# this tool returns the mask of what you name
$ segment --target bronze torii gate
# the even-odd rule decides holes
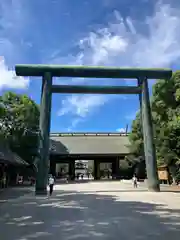
[[[147,79],[169,79],[172,75],[172,70],[168,69],[140,69],[126,68],[104,67],[69,66],[53,65],[17,65],[15,66],[17,76],[40,76],[43,78],[42,85],[41,100],[40,117],[40,121],[39,125],[40,129],[39,146],[39,154],[38,169],[36,185],[36,194],[47,194],[47,183],[49,163],[49,139],[50,129],[51,107],[51,103],[52,93],[73,93],[96,94],[138,94],[139,96],[141,115],[142,126],[144,143],[144,147],[149,191],[160,191],[159,182],[157,173],[156,152],[154,144],[152,120],[149,97],[148,84]],[[54,85],[52,83],[52,77],[74,77],[97,78],[122,78],[131,79],[133,78],[138,80],[137,86],[86,86]]]

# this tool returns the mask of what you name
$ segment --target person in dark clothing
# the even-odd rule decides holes
[[[49,195],[51,196],[53,192],[54,182],[54,178],[51,176],[49,179]]]

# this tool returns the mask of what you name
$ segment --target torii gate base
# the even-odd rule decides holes
[[[51,108],[51,103],[52,93],[64,93],[109,94],[139,94],[142,125],[144,144],[144,148],[148,181],[147,182],[149,191],[160,191],[159,182],[157,172],[157,167],[152,125],[151,112],[149,98],[148,84],[147,79],[169,79],[172,75],[172,71],[169,69],[138,69],[126,68],[92,67],[70,66],[34,65],[16,65],[16,74],[19,76],[42,76],[43,78],[41,98],[40,119],[39,153],[38,170],[36,184],[36,195],[47,195],[47,184],[49,164],[49,143]],[[86,86],[52,85],[52,77],[76,77],[99,78],[122,78],[137,79],[139,84],[135,87],[129,86],[111,86],[107,87],[103,86]]]

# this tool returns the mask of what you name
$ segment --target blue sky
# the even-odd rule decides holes
[[[147,0],[46,0],[0,0],[0,94],[10,90],[27,94],[38,103],[40,102],[41,78],[31,78],[15,77],[14,68],[15,64],[23,63],[40,64],[62,64],[85,65],[101,65],[125,67],[172,67],[174,71],[178,68],[180,57],[180,4],[178,0],[163,0],[165,1]],[[130,125],[139,107],[138,97],[134,95],[122,95],[118,96],[114,95],[57,95],[53,95],[52,108],[51,131],[55,132],[78,131],[122,131],[126,126],[126,124]],[[114,85],[132,85],[136,84],[136,80],[98,79],[63,78],[61,79],[54,79],[54,83],[59,84]],[[150,91],[154,82],[152,80],[149,85]]]

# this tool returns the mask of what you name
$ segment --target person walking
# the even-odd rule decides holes
[[[66,183],[69,183],[69,179],[70,179],[69,175],[66,175]]]
[[[53,192],[54,183],[54,179],[53,176],[50,176],[49,181],[49,195],[51,196]]]
[[[3,179],[3,188],[6,188],[7,186],[7,178],[6,174],[4,174]]]
[[[133,184],[134,188],[137,188],[137,178],[134,174],[133,179]]]

